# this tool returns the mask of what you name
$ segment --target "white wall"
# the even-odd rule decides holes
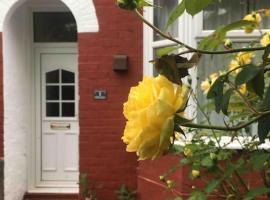
[[[26,13],[25,8],[21,7],[15,11],[4,28],[3,36],[4,56],[4,70],[3,68],[4,84],[4,155],[5,159],[4,176],[4,186],[5,200],[21,200],[27,189],[27,159],[26,154],[27,136],[31,130],[31,93],[30,89],[31,79],[30,75],[31,65],[27,64],[27,38],[29,37],[25,30],[26,30]]]
[[[61,1],[70,9],[76,19],[78,32],[98,32],[99,30],[99,26],[95,7],[93,1],[94,0],[59,0]],[[18,4],[23,3],[27,0],[0,0],[0,33],[3,29],[3,28],[5,21],[4,21],[6,16],[7,16],[11,9],[13,9],[15,4]],[[44,2],[48,4],[52,2],[52,0],[31,0],[28,2],[33,2],[44,3]]]

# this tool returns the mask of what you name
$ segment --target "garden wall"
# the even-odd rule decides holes
[[[174,190],[168,190],[163,183],[159,180],[159,176],[169,171],[172,167],[177,165],[181,157],[173,155],[167,155],[165,156],[153,161],[140,161],[138,169],[138,184],[137,188],[138,194],[138,200],[166,200],[176,196],[180,196],[184,199],[188,199],[191,192],[191,188],[200,188],[203,184],[198,180],[193,182],[188,178],[189,174],[189,170],[188,167],[181,167],[171,176],[167,177],[172,180],[175,180],[177,184]],[[260,185],[261,178],[259,173],[248,174],[244,179],[252,184],[256,185]],[[207,200],[218,200],[218,198],[209,196]],[[268,198],[260,197],[255,200],[265,200]]]

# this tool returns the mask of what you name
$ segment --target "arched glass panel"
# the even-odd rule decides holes
[[[76,22],[71,12],[34,12],[33,16],[34,30],[34,42],[76,42],[77,40],[77,31]]]
[[[46,117],[74,117],[75,115],[75,100],[76,102],[75,94],[75,73],[66,70],[61,69],[52,71],[46,73],[45,97],[46,103]]]

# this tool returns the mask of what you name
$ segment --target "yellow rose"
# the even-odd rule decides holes
[[[200,176],[200,171],[196,170],[192,170],[191,174],[193,178],[196,178]]]
[[[235,58],[235,59],[232,60],[229,65],[229,69],[230,71],[235,69],[240,66],[244,65],[249,64],[251,63],[254,56],[254,53],[252,52],[239,52]],[[240,68],[234,71],[234,73],[238,74],[241,70]]]
[[[224,42],[224,46],[230,48],[232,47],[232,41],[229,39],[225,39]]]
[[[208,79],[207,79],[201,83],[201,90],[205,93],[203,94],[207,94],[211,86],[210,80]]]
[[[209,75],[209,78],[208,78],[204,81],[201,83],[201,90],[205,93],[203,94],[207,94],[212,85],[220,75],[220,73],[213,73]]]
[[[213,73],[209,75],[209,77],[212,85],[220,75],[219,73]]]
[[[246,84],[242,84],[244,85],[240,85],[238,89],[239,89],[239,90],[242,94],[246,94],[247,93],[247,89]]]
[[[264,46],[268,46],[266,45],[270,44],[270,32],[266,32],[268,33],[265,33],[260,41],[261,45]]]
[[[185,148],[183,153],[185,153],[183,154],[187,157],[192,157],[193,155],[193,153],[191,149],[187,148]]]
[[[136,152],[140,160],[149,159],[154,159],[162,155],[168,149],[171,142],[170,140],[174,131],[174,127],[173,116],[179,109],[183,109],[185,107],[188,97],[188,88],[184,85],[180,86],[172,83],[164,76],[160,75],[156,78],[150,77],[146,77],[140,82],[138,86],[131,88],[128,98],[128,100],[124,105],[124,115],[127,121],[122,139],[127,145],[126,151],[131,152]]]
[[[261,18],[260,14],[258,13],[252,13],[247,15],[242,19],[248,21],[255,22],[255,26],[252,25],[243,27],[246,33],[250,33],[253,32],[254,28],[259,27],[262,19]]]
[[[270,17],[270,9],[266,9],[264,12],[265,16]]]
[[[254,53],[252,52],[239,52],[237,55],[236,59],[237,59],[240,65],[244,65],[249,64],[252,62],[252,58],[254,57]]]
[[[229,70],[231,71],[235,69],[240,66],[238,61],[234,59],[230,62],[229,66]],[[238,69],[233,72],[237,73],[239,72],[239,69]]]

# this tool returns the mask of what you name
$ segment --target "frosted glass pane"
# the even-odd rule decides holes
[[[269,0],[223,0],[218,3],[217,2],[212,4],[206,8],[203,12],[203,29],[206,30],[211,30],[215,29],[219,26],[230,23],[235,21],[240,20],[247,14],[251,12],[253,10],[257,10],[263,8],[268,8],[270,7]],[[269,28],[270,24],[269,20],[265,20],[264,19],[262,28]]]
[[[163,30],[165,29],[168,18],[173,9],[178,5],[178,0],[155,0],[153,4],[162,8],[155,8],[154,11],[154,25],[160,29]],[[166,32],[170,33],[173,36],[177,36],[178,34],[178,28],[177,19],[176,22],[170,26]],[[164,39],[154,32],[154,40],[161,40]]]
[[[70,12],[36,12],[33,14],[34,32],[34,42],[76,42],[77,40],[77,29],[75,20],[73,16]]]

